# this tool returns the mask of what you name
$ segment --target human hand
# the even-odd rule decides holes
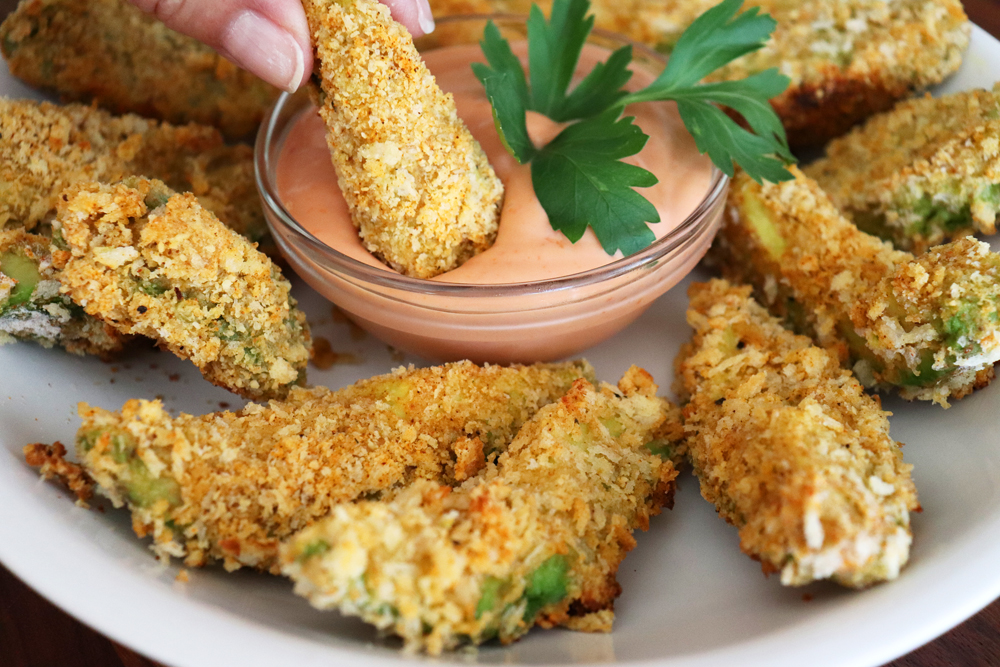
[[[228,59],[275,85],[289,91],[294,91],[307,80],[312,70],[312,51],[306,18],[299,0],[129,0],[137,7],[156,16],[172,29],[195,38],[210,46]],[[416,37],[435,29],[428,0],[382,0],[390,9],[393,18],[400,22]]]

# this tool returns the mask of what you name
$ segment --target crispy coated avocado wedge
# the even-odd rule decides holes
[[[817,184],[793,168],[797,179],[783,183],[759,185],[741,173],[733,181],[727,215],[713,249],[714,260],[730,280],[750,283],[769,310],[837,356],[866,386],[893,387],[906,399],[932,400],[947,407],[949,398],[958,399],[989,383],[995,362],[1000,358],[1000,258],[985,244],[968,237],[939,247],[919,257],[891,249],[888,244],[859,230],[840,214]]]
[[[960,0],[754,0],[743,3],[746,9],[756,8],[777,20],[776,30],[765,48],[742,57],[711,76],[711,81],[738,80],[776,66],[792,81],[787,90],[772,100],[793,148],[820,147],[874,113],[890,109],[894,103],[945,79],[959,68],[969,41],[970,25]],[[669,55],[683,31],[701,14],[719,3],[713,0],[591,0],[597,27],[620,33]],[[430,0],[435,16],[499,12],[526,15],[533,0]],[[548,15],[552,0],[542,0],[537,2]],[[451,27],[442,23],[445,36]]]
[[[203,208],[192,194],[178,195],[158,181],[136,178],[116,185],[82,184],[68,189],[61,198],[55,230],[69,250],[62,257],[61,290],[89,313],[112,325],[120,333],[148,336],[180,357],[192,360],[207,380],[253,400],[285,396],[291,386],[304,382],[311,341],[305,317],[290,294],[291,285],[265,255]]]
[[[505,451],[520,426],[545,405],[557,400],[581,377],[592,378],[592,369],[584,362],[504,368],[463,362],[425,369],[401,369],[339,390],[293,388],[287,399],[264,405],[251,404],[239,412],[169,416],[159,401],[128,401],[119,413],[81,404],[76,449],[81,465],[116,506],[129,505],[138,535],[152,534],[157,554],[183,558],[188,565],[199,565],[221,559],[228,570],[246,566],[275,572],[278,542],[328,514],[336,503],[390,495],[419,478],[455,485],[483,468],[487,457]]]
[[[649,443],[680,431],[677,409],[655,395],[656,387],[646,372],[633,366],[616,388],[578,380],[562,399],[542,409],[522,427],[507,450],[472,479],[455,488],[432,481],[419,481],[392,498],[337,505],[326,519],[292,537],[281,548],[282,571],[295,581],[295,590],[318,608],[335,608],[402,637],[408,649],[436,654],[465,642],[477,644],[495,637],[508,644],[536,625],[548,627],[562,625],[585,631],[609,631],[614,617],[613,601],[622,591],[614,576],[626,553],[636,545],[631,531],[648,528],[649,519],[671,502],[676,471],[672,463],[651,452]]]
[[[0,345],[17,339],[37,342],[45,347],[60,346],[73,353],[109,357],[122,348],[127,337],[99,319],[87,314],[82,308],[60,292],[60,271],[54,264],[48,237],[28,233],[19,229],[0,231]]]
[[[5,185],[0,191],[0,229],[22,227],[36,233],[49,230],[61,192],[68,187],[86,181],[115,182],[135,175],[159,179],[175,190],[194,193],[222,222],[270,253],[274,249],[259,202],[254,180],[252,149],[245,145],[226,146],[220,133],[212,127],[197,125],[176,126],[131,115],[116,117],[102,110],[75,104],[60,106],[44,102],[0,99],[0,179]]]
[[[694,329],[693,340],[683,348],[677,360],[678,376],[688,401],[683,410],[689,457],[705,498],[714,504],[722,517],[739,529],[741,549],[760,562],[765,573],[780,572],[782,584],[796,586],[827,578],[856,589],[895,578],[908,559],[911,536],[908,513],[919,507],[909,465],[903,462],[900,446],[890,438],[887,416],[877,400],[865,394],[859,382],[827,351],[814,346],[809,338],[792,334],[750,297],[751,287],[736,287],[719,280],[691,286],[687,320]]]
[[[401,274],[426,279],[452,269],[492,245],[497,232],[503,188],[477,141],[458,117],[453,97],[440,89],[418,53],[407,30],[391,19],[388,7],[374,0],[303,0],[319,62],[320,81],[316,99],[327,130],[327,138],[342,193],[365,246]]]
[[[266,110],[280,92],[251,74],[236,67],[204,44],[168,29],[162,22],[124,0],[22,0],[0,27],[0,47],[12,73],[33,86],[55,90],[63,99],[97,104],[115,113],[135,113],[176,123],[194,122],[216,126],[230,139],[242,138],[255,131]]]
[[[919,253],[938,244],[976,232],[993,235],[1000,206],[1000,83],[991,90],[974,90],[937,98],[926,97],[901,103],[889,112],[870,118],[866,124],[827,146],[827,156],[804,169],[805,173],[816,180],[837,206],[863,230],[892,242],[898,248]]]

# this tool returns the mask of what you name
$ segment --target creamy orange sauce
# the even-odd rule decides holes
[[[484,60],[478,44],[438,49],[424,54],[425,61],[442,89],[454,95],[458,112],[481,145],[505,187],[505,197],[495,244],[460,267],[433,280],[472,284],[520,283],[571,275],[607,264],[622,257],[607,255],[591,229],[574,245],[562,233],[552,229],[531,185],[530,165],[521,165],[503,148],[495,129],[490,105],[469,64]],[[277,167],[277,183],[280,199],[291,215],[322,242],[363,263],[390,270],[364,248],[342,197],[326,142],[324,125],[315,110],[305,111],[294,123],[283,142]],[[626,161],[651,171],[659,180],[659,184],[638,191],[655,205],[662,221],[650,226],[659,239],[680,225],[705,197],[711,180],[711,162],[698,152],[673,103],[634,104],[625,110],[650,138],[642,151]],[[561,129],[545,117],[531,113],[527,122],[534,144],[541,145]],[[586,46],[576,73],[581,77],[610,54],[604,48]],[[628,87],[638,90],[654,78],[649,72],[636,70]],[[515,53],[524,54],[524,45],[514,45]]]

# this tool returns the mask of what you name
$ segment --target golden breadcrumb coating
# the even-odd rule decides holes
[[[799,147],[819,146],[847,131],[852,125],[910,95],[912,91],[934,85],[957,70],[969,41],[970,24],[959,0],[747,0],[743,8],[759,7],[779,22],[770,42],[761,50],[738,59],[709,79],[733,81],[775,66],[792,79],[789,90],[771,101],[786,128],[791,145]],[[592,7],[597,27],[613,30],[669,54],[681,34],[700,14],[718,4],[718,0],[594,0]],[[527,14],[530,0],[431,0],[435,15],[496,11]],[[551,0],[538,2],[548,15]]]
[[[679,416],[666,401],[655,396],[656,386],[646,372],[633,366],[617,389],[605,384],[599,390],[581,378],[561,400],[542,409],[520,429],[507,451],[471,480],[456,488],[429,480],[417,482],[392,498],[336,505],[329,517],[292,537],[281,549],[282,571],[296,581],[295,591],[319,608],[336,608],[403,637],[408,650],[423,649],[434,655],[464,642],[480,643],[495,637],[509,644],[536,624],[546,627],[561,625],[584,631],[610,631],[614,617],[613,604],[621,589],[614,576],[626,553],[635,546],[632,530],[648,528],[649,518],[671,503],[676,472],[671,463],[650,452],[649,443],[657,438],[666,421]]]
[[[841,362],[851,366],[865,386],[895,386],[904,398],[932,400],[946,406],[948,398],[961,398],[993,378],[993,365],[1000,357],[1000,256],[990,252],[987,245],[968,237],[937,248],[917,258],[859,230],[837,210],[816,183],[792,167],[796,180],[761,186],[740,172],[732,182],[728,210],[712,251],[727,278],[753,284],[761,301],[775,314],[837,355]]]
[[[889,422],[877,399],[865,394],[859,382],[827,351],[814,346],[808,338],[790,333],[750,297],[751,289],[717,280],[691,286],[687,320],[694,329],[693,340],[682,349],[677,361],[678,374],[689,400],[683,411],[691,461],[705,497],[728,522],[738,527],[742,551],[760,562],[765,573],[780,572],[782,584],[797,586],[828,577],[845,586],[861,587],[896,578],[908,558],[911,539],[909,511],[919,509],[910,465],[904,464],[900,447],[889,435]]]
[[[145,335],[182,358],[190,359],[210,382],[251,399],[283,397],[292,385],[303,383],[311,344],[306,318],[290,295],[291,285],[265,255],[206,211],[191,194],[176,195],[158,181],[135,178],[113,186],[90,183],[73,186],[62,194],[55,229],[70,249],[62,259],[61,289],[76,303],[124,333]]]
[[[244,137],[255,131],[268,107],[281,92],[248,72],[243,71],[197,40],[172,31],[125,0],[22,0],[0,27],[0,45],[12,73],[32,86],[54,90],[66,101],[94,102],[115,113],[130,112],[175,123],[195,122],[218,127],[230,140]]]
[[[542,406],[559,399],[577,378],[593,376],[586,362],[506,368],[461,362],[427,369],[399,368],[389,374],[362,381],[340,390],[293,388],[286,400],[247,406],[239,412],[170,416],[159,401],[128,401],[119,414],[81,404],[77,454],[84,468],[116,506],[128,503],[138,535],[153,534],[155,551],[161,556],[180,556],[192,567],[220,558],[228,570],[246,566],[275,571],[278,542],[329,513],[334,504],[394,491],[418,479],[432,479],[454,484],[471,476],[485,464],[486,453],[504,451],[519,427]]]
[[[242,145],[226,146],[216,129],[198,125],[174,126],[129,115],[119,117],[82,105],[59,106],[44,102],[0,99],[0,179],[6,185],[0,193],[0,227],[22,226],[30,230],[52,220],[60,193],[67,187],[83,181],[115,182],[136,174],[159,179],[177,191],[190,191],[226,224],[251,240],[271,244],[256,189],[251,147]]]
[[[995,234],[997,214],[1000,209],[1000,83],[991,90],[974,90],[934,99],[929,96],[900,103],[890,111],[870,118],[866,124],[827,146],[827,156],[804,169],[830,196],[833,202],[863,230],[891,241],[898,248],[918,252],[974,231]]]
[[[426,279],[454,268],[492,245],[497,231],[503,189],[483,151],[457,115],[452,95],[441,92],[419,55],[407,30],[391,19],[388,8],[374,0],[304,0],[322,75],[318,100],[342,193],[366,248],[402,274]]]
[[[26,445],[23,449],[25,461],[29,466],[39,468],[39,474],[43,479],[59,481],[77,496],[77,505],[85,506],[88,500],[92,497],[94,484],[81,466],[65,459],[67,451],[64,445],[57,441],[50,446],[40,443]]]
[[[58,345],[75,354],[93,354],[107,358],[122,348],[127,337],[99,319],[89,315],[60,291],[60,271],[54,264],[48,237],[28,233],[20,229],[0,230],[0,345],[11,342],[15,339],[36,341],[45,347]]]

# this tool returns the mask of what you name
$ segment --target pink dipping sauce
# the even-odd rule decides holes
[[[458,113],[483,148],[506,191],[495,245],[461,266],[432,280],[469,284],[520,283],[567,276],[599,267],[621,258],[621,253],[609,257],[590,228],[575,245],[552,227],[533,190],[529,165],[521,165],[504,149],[496,132],[490,105],[470,66],[472,62],[485,62],[478,44],[440,48],[422,55],[442,90],[453,93]],[[296,119],[284,139],[277,165],[277,188],[284,207],[308,231],[329,246],[361,262],[390,271],[364,247],[343,200],[325,136],[325,127],[319,115],[310,109]],[[654,204],[662,220],[651,227],[658,239],[675,229],[703,200],[709,188],[712,172],[709,158],[699,154],[673,103],[646,103],[629,106],[626,111],[650,138],[641,152],[626,161],[645,168],[657,176],[659,184],[637,190]],[[541,146],[562,128],[543,116],[529,112],[528,129],[534,143]],[[581,77],[610,54],[603,48],[587,45],[581,57],[576,76]],[[628,87],[637,90],[654,80],[650,73],[637,69]],[[525,45],[516,43],[513,50],[524,58]]]
[[[427,282],[430,290],[402,285],[414,279],[399,278],[364,248],[341,196],[320,118],[311,108],[290,117],[274,148],[276,155],[275,188],[282,204],[299,224],[332,249],[377,270],[370,272],[342,272],[339,259],[301,245],[274,210],[264,209],[290,263],[302,277],[359,325],[394,347],[434,361],[469,360],[498,363],[549,361],[574,355],[618,333],[691,270],[706,251],[721,219],[727,183],[714,174],[709,159],[700,155],[671,103],[640,104],[626,109],[650,137],[643,151],[630,161],[653,171],[661,183],[639,191],[653,202],[663,220],[651,227],[664,244],[644,252],[645,257],[627,266],[605,266],[621,258],[606,255],[591,230],[575,245],[552,229],[532,190],[529,165],[520,166],[503,148],[495,132],[490,105],[469,64],[484,60],[478,45],[444,47],[422,54],[441,87],[454,94],[458,112],[483,147],[506,189],[496,244],[455,270]],[[576,75],[581,77],[611,53],[603,48],[586,46]],[[560,129],[543,117],[529,118],[529,131],[538,144]],[[631,86],[638,89],[652,80],[653,75],[637,66]],[[525,44],[513,44],[513,50],[525,61]],[[376,279],[384,271],[392,280]]]

